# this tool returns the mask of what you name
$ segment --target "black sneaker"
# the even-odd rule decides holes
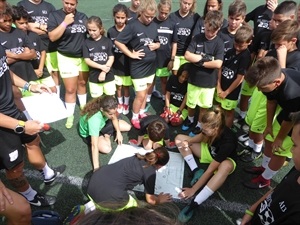
[[[254,150],[250,147],[248,146],[242,149],[240,149],[237,151],[237,155],[240,156],[247,154],[249,154]]]
[[[185,131],[189,129],[193,124],[193,122],[191,122],[187,117],[182,126],[182,130]]]
[[[30,201],[28,201],[30,204],[38,207],[44,207],[49,206],[55,204],[56,200],[56,197],[47,195],[43,195],[39,193],[37,193],[34,197],[34,199]]]
[[[261,157],[262,155],[262,151],[257,153],[258,152],[252,151],[248,154],[244,154],[239,158],[244,162],[251,162]]]
[[[201,133],[202,129],[200,127],[196,126],[189,134],[190,138],[191,137],[197,136],[196,135]]]
[[[49,185],[56,179],[58,175],[62,174],[65,170],[66,169],[66,165],[61,165],[61,166],[54,168],[53,167],[54,173],[54,174],[51,178],[47,179],[44,178],[44,181],[45,185]],[[43,174],[42,171],[41,173]]]
[[[251,166],[253,167],[248,167],[244,168],[244,171],[251,174],[260,175],[264,172],[265,168],[264,168],[261,166]]]

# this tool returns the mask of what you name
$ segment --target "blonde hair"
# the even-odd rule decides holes
[[[157,8],[158,6],[158,10],[159,9],[164,6],[168,6],[170,11],[171,11],[172,3],[170,0],[160,0],[160,3],[159,1]]]
[[[143,12],[147,10],[151,11],[155,11],[156,13],[157,9],[157,4],[155,0],[141,0],[140,5],[137,11],[137,12],[139,15]]]

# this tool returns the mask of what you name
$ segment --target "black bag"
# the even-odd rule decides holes
[[[32,225],[62,225],[62,221],[60,216],[57,212],[49,210],[39,210],[32,213]]]

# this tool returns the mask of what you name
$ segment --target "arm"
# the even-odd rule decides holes
[[[171,92],[167,91],[165,97],[165,105],[166,107],[170,107],[170,93]]]
[[[186,60],[192,63],[197,63],[201,60],[202,60],[203,57],[199,54],[195,54],[189,51],[186,51],[184,56]]]
[[[115,39],[115,44],[124,54],[130,58],[135,59],[141,59],[145,56],[145,52],[144,54],[143,49],[136,51],[132,50],[134,51],[131,52],[126,45],[116,40]]]
[[[238,74],[236,79],[234,81],[228,88],[228,89],[223,92],[220,96],[220,97],[224,99],[225,98],[234,90],[243,82],[244,76],[239,74]]]
[[[167,66],[168,70],[172,70],[175,56],[176,56],[177,48],[177,43],[175,42],[173,42],[172,45],[171,58]]]
[[[29,27],[29,30],[38,34],[38,35],[42,35],[47,34],[47,24],[33,23],[28,23]]]
[[[39,68],[35,70],[37,76],[40,77],[43,75],[43,70],[45,65],[46,55],[46,51],[42,51],[41,54],[39,66]]]
[[[287,49],[285,45],[282,45],[280,46],[276,49],[278,60],[280,64],[281,68],[286,68],[287,51]]]
[[[48,33],[49,37],[49,38],[52,42],[56,41],[61,38],[65,31],[68,25],[72,24],[74,21],[74,15],[71,13],[66,15],[64,21],[60,24],[53,30]]]
[[[98,141],[99,137],[97,136],[91,136],[91,140],[92,156],[92,162],[94,171],[95,171],[100,168],[99,161],[99,156]]]
[[[152,42],[154,43],[150,43],[148,46],[151,51],[153,51],[157,50],[160,46],[160,42]]]
[[[268,133],[269,134],[273,137],[272,125],[277,105],[277,101],[275,100],[267,100],[267,124],[264,134],[265,137]]]
[[[221,94],[223,91],[221,87],[221,79],[222,73],[222,69],[221,67],[218,71],[218,75],[217,86],[217,94],[218,96],[221,95]]]
[[[203,67],[210,69],[220,69],[222,67],[223,61],[218,59],[216,60],[205,62],[203,63]]]
[[[10,60],[14,61],[15,63],[15,61],[26,60],[31,60],[36,58],[37,57],[35,49],[30,49],[27,47],[25,47],[23,52],[19,54],[14,53],[9,51],[6,51],[6,55],[9,62],[10,62]]]
[[[160,193],[160,194],[156,196],[156,195],[147,194],[146,192],[146,200],[149,204],[153,205],[162,204],[160,203],[170,202],[172,196],[169,194]]]
[[[115,114],[112,119],[112,122],[114,127],[116,131],[116,139],[114,139],[118,141],[118,144],[122,144],[123,140],[123,137],[120,130],[118,118],[117,118]]]

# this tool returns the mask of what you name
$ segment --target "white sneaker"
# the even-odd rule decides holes
[[[152,95],[157,98],[162,99],[163,96],[162,95],[159,91],[156,90],[152,92]]]
[[[147,102],[148,104],[151,100],[151,95],[147,95],[146,103]]]
[[[117,112],[120,114],[123,112],[123,104],[118,104]]]
[[[242,130],[245,132],[249,132],[249,126],[246,124],[245,124],[242,126]]]
[[[127,115],[129,112],[129,105],[124,104],[123,107],[123,112],[121,112],[125,115]]]

